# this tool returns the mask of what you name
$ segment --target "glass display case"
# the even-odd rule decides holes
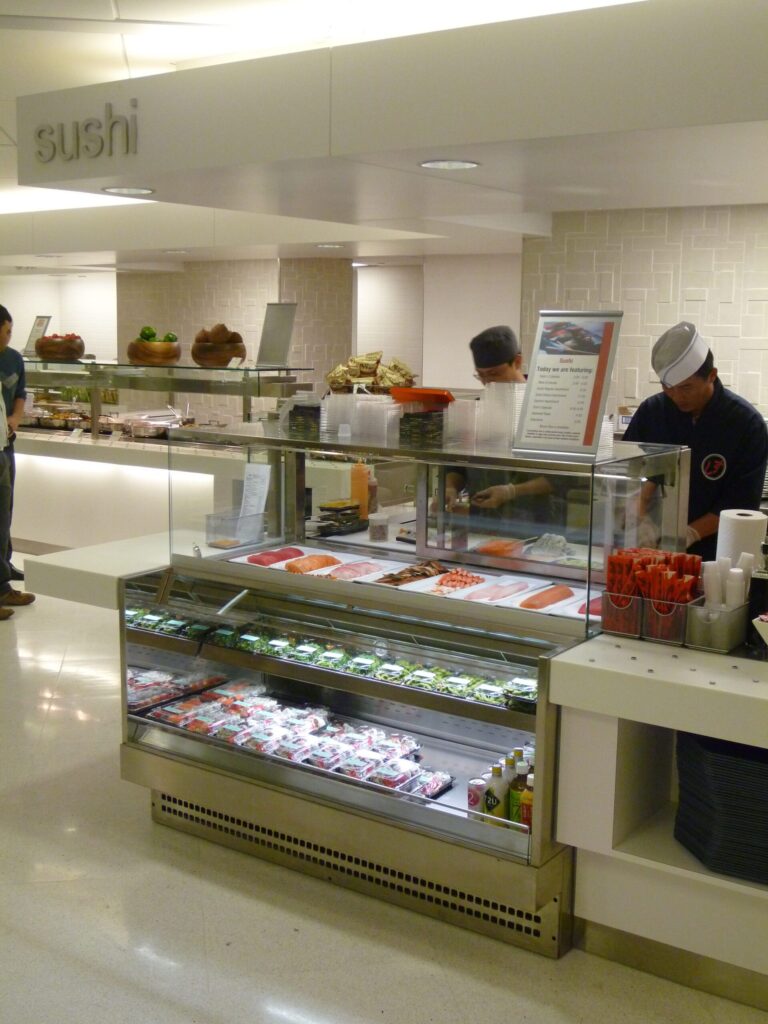
[[[657,515],[658,532],[676,543],[684,527],[686,451],[619,445],[614,458],[599,461],[444,449],[410,449],[295,437],[272,423],[221,430],[183,428],[175,432],[168,465],[186,445],[225,454],[206,507],[189,507],[171,483],[171,566],[161,573],[125,580],[122,602],[125,674],[123,776],[152,788],[154,819],[555,956],[569,947],[571,851],[553,841],[552,814],[558,712],[547,700],[549,659],[597,630],[606,552],[637,539],[637,494],[647,478],[663,482]],[[475,496],[490,487],[504,487],[503,500],[488,515]],[[514,500],[530,492],[534,500],[528,510]]]
[[[247,422],[251,419],[252,399],[263,397],[282,397],[294,394],[301,386],[297,382],[297,374],[309,368],[303,367],[232,367],[213,369],[185,365],[157,366],[88,361],[56,361],[27,358],[25,362],[28,389],[37,396],[46,396],[60,406],[69,405],[72,415],[57,417],[63,429],[79,426],[98,434],[105,406],[118,403],[120,390],[165,394],[170,405],[178,394],[233,395],[242,397],[242,419]],[[31,425],[52,426],[51,418],[42,423],[27,423]]]

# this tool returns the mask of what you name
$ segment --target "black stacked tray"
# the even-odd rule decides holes
[[[674,831],[675,838],[712,871],[754,882],[768,884],[768,750],[688,733],[679,733],[677,739],[677,756],[680,796]]]

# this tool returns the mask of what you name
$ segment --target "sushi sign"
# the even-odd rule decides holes
[[[37,125],[34,130],[35,151],[34,156],[36,161],[46,164],[58,159],[67,162],[84,158],[93,159],[103,156],[129,155],[138,153],[138,100],[132,97],[129,101],[129,113],[116,113],[112,103],[104,103],[103,112],[80,120],[53,123],[47,122]]]
[[[514,448],[524,450],[593,454],[597,454],[613,364],[617,349],[622,312],[594,312],[540,311],[531,367]]]

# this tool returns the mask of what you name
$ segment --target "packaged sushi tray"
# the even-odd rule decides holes
[[[341,763],[349,759],[354,753],[354,748],[343,741],[330,738],[318,737],[318,741],[306,758],[306,764],[328,771],[332,771]]]
[[[203,672],[177,673],[154,669],[148,669],[128,666],[126,674],[127,706],[129,711],[138,711],[189,694],[201,691],[223,681],[226,677],[220,673]]]
[[[341,762],[335,770],[340,774],[361,781],[367,779],[375,769],[382,766],[385,761],[384,755],[377,753],[370,749],[357,749],[348,759]]]
[[[392,789],[398,789],[404,786],[421,773],[421,769],[415,761],[404,758],[395,758],[386,761],[374,767],[367,777],[367,781],[373,784],[382,786]]]

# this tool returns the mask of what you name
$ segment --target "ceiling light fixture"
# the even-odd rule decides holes
[[[353,269],[354,268],[359,268],[368,267],[369,265],[368,263],[364,262],[357,262],[353,261],[351,265]]]
[[[420,162],[420,166],[425,169],[448,170],[465,170],[474,169],[480,166],[478,162],[466,160],[452,159],[433,159]]]
[[[112,187],[105,187],[100,190],[107,194],[119,196],[142,196],[154,194],[154,189],[146,187],[123,187],[116,186]]]
[[[164,249],[162,254],[171,255],[182,255],[189,254],[190,250],[186,249]]]
[[[344,247],[342,243],[319,243],[315,246],[318,248],[329,249],[340,249]]]

